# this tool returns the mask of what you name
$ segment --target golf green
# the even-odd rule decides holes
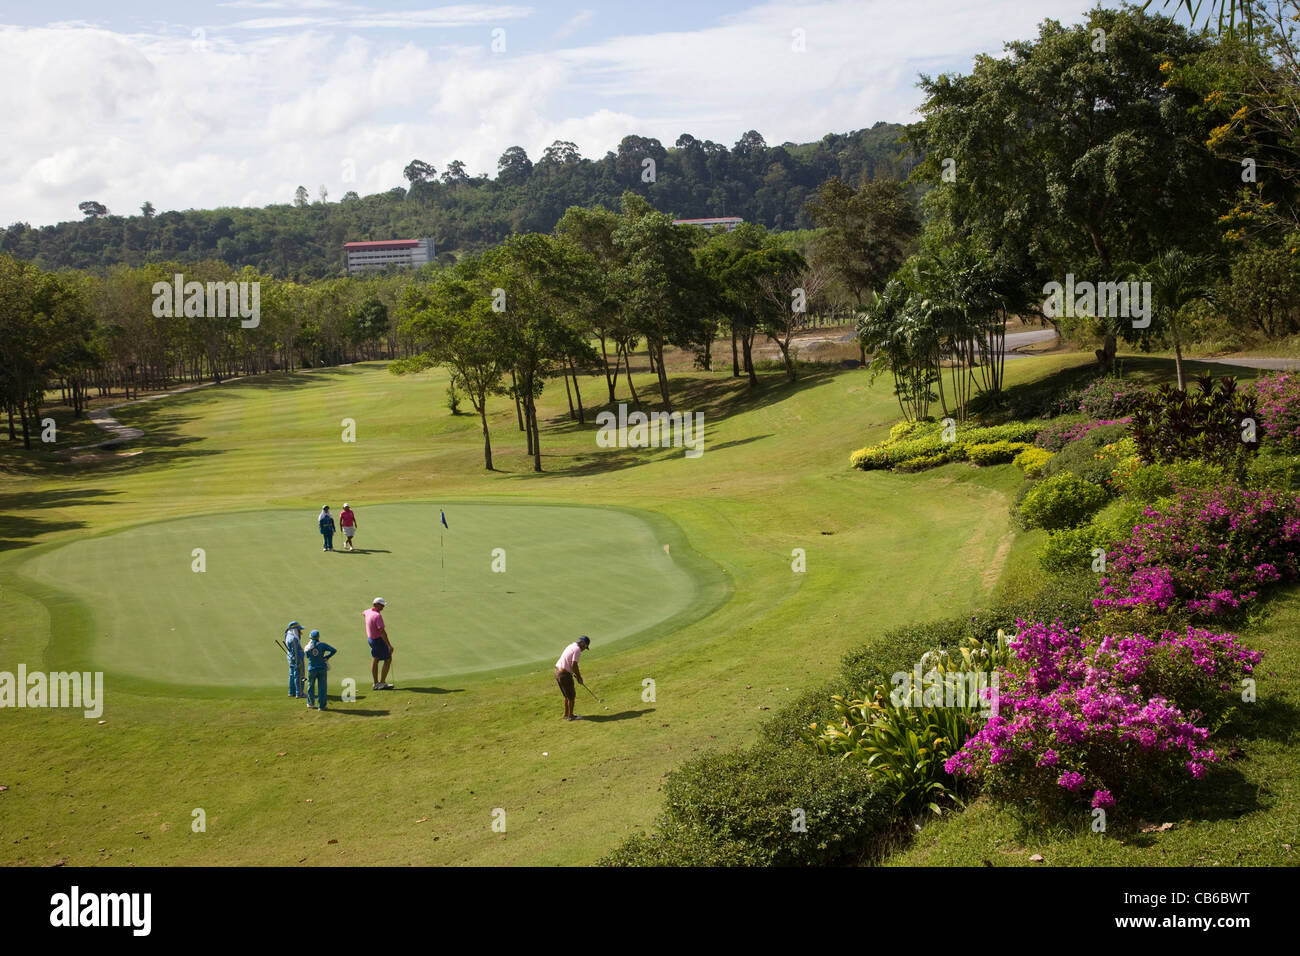
[[[674,630],[716,608],[730,590],[723,571],[690,550],[676,526],[655,515],[595,506],[455,502],[386,504],[358,508],[357,552],[344,552],[337,533],[334,553],[324,553],[313,509],[212,514],[137,526],[117,533],[85,538],[37,555],[23,566],[22,574],[66,594],[89,610],[92,639],[87,658],[98,669],[167,684],[278,688],[286,676],[284,657],[274,642],[293,618],[339,649],[329,676],[334,688],[347,676],[368,685],[370,660],[361,615],[377,595],[390,602],[384,616],[394,648],[394,679],[404,681],[550,662],[580,633],[592,636],[593,650]]]

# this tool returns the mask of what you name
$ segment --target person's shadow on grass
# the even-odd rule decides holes
[[[338,713],[355,716],[373,717],[380,716],[388,716],[389,710],[365,710],[336,707],[331,706],[325,709],[325,713]]]
[[[637,711],[625,711],[617,713],[603,714],[585,714],[581,716],[583,721],[600,722],[607,722],[637,718],[645,714],[653,713],[654,708],[646,708],[648,709]]]
[[[365,554],[378,553],[391,553],[391,551],[384,549],[361,549],[355,548],[350,550],[339,549],[337,553]]]
[[[442,688],[434,686],[427,687],[402,687],[397,690],[404,690],[418,693],[431,694],[440,694],[464,692],[464,688]]]

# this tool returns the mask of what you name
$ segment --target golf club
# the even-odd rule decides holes
[[[587,689],[598,702],[603,704],[603,698],[598,697],[585,683],[582,686]],[[606,706],[605,710],[609,709]]]

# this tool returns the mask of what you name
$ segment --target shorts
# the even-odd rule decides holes
[[[346,538],[350,538],[354,536],[355,530],[355,526],[342,526],[342,532]]]
[[[576,687],[572,673],[566,670],[557,670],[556,675],[557,682],[565,699],[570,700],[576,699]]]
[[[373,660],[388,661],[391,657],[387,643],[381,639],[371,639],[367,638]]]

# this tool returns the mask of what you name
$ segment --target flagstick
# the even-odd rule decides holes
[[[442,571],[440,577],[440,590],[445,591],[445,554],[443,547],[444,535],[440,531],[440,558]]]

